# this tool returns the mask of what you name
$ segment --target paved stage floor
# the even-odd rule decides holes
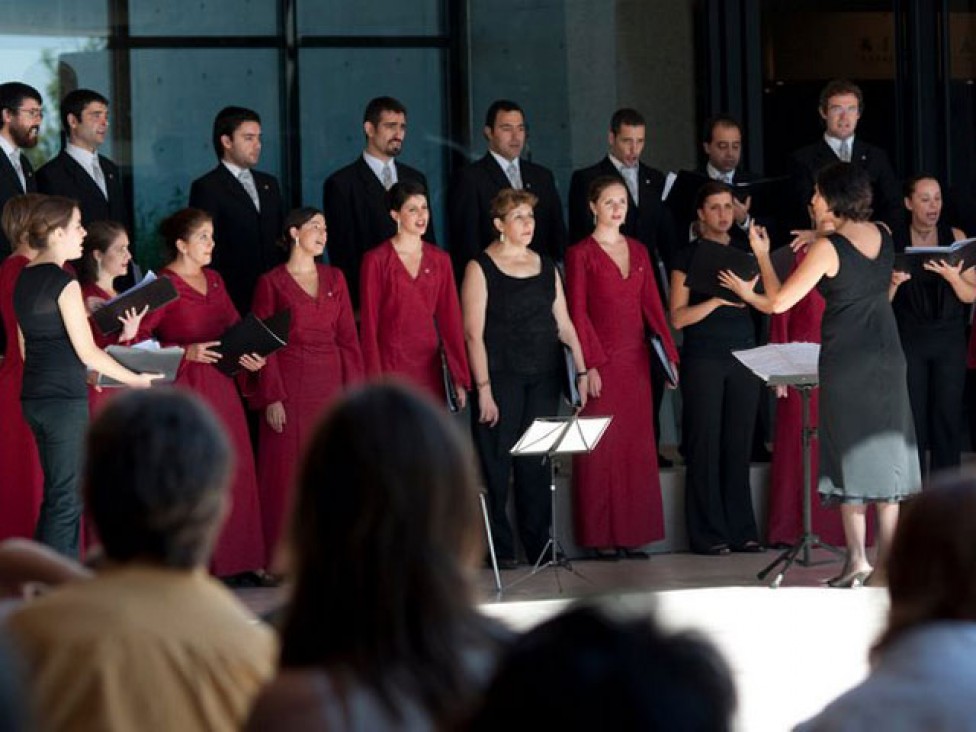
[[[813,567],[794,566],[779,589],[774,590],[757,580],[755,574],[776,556],[772,550],[760,555],[735,554],[722,557],[706,557],[680,553],[654,555],[650,560],[574,561],[572,566],[582,577],[563,571],[546,570],[497,595],[490,570],[480,570],[477,580],[484,611],[517,629],[529,628],[578,598],[592,597],[644,614],[655,612],[668,627],[696,629],[716,642],[734,669],[739,695],[737,729],[751,732],[782,731],[817,712],[828,701],[863,678],[867,671],[867,652],[883,626],[888,603],[886,591],[878,589],[834,590],[823,587],[820,581],[838,572],[841,564],[824,550],[815,551]],[[282,590],[239,590],[239,594],[256,612],[263,613],[280,601]],[[522,568],[501,573],[505,585],[528,572]]]

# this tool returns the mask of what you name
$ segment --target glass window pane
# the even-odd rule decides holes
[[[132,106],[132,155],[137,250],[140,261],[150,266],[158,266],[159,260],[155,239],[158,223],[170,213],[187,204],[190,183],[218,163],[210,140],[214,116],[224,106],[237,105],[255,109],[262,118],[263,148],[258,168],[281,178],[279,51],[271,49],[227,50],[201,50],[140,50],[131,52]]]
[[[362,113],[370,98],[386,95],[394,96],[406,106],[408,128],[400,160],[422,171],[427,176],[434,219],[435,233],[440,243],[446,241],[444,225],[444,175],[446,148],[443,91],[444,55],[439,49],[307,49],[300,53],[302,167],[303,201],[308,205],[322,206],[322,184],[328,175],[353,161],[364,149]]]
[[[35,169],[58,153],[61,149],[59,109],[59,101],[67,92],[77,88],[90,88],[112,98],[110,52],[106,50],[106,39],[102,37],[54,36],[43,35],[15,36],[0,35],[0,81],[17,80],[31,85],[41,93],[45,113],[40,131],[40,140],[35,148],[25,151]],[[111,134],[99,151],[112,158]]]
[[[298,25],[299,35],[372,35],[380,36],[427,35],[440,35],[444,27],[443,11],[444,3],[440,0],[413,0],[407,3],[400,0],[375,0],[371,2],[351,2],[347,0],[298,0]]]
[[[274,35],[278,33],[279,3],[268,0],[196,0],[192,3],[173,0],[129,0],[129,19],[131,36],[255,36]]]

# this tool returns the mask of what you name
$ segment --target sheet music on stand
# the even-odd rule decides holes
[[[816,385],[818,381],[818,363],[821,344],[813,343],[797,342],[782,344],[772,344],[751,349],[731,352],[735,357],[755,374],[771,386],[778,385],[796,385],[805,384]]]
[[[557,453],[578,453],[591,451],[602,437],[613,417],[578,417],[567,422],[566,418],[539,418],[534,421],[510,451],[513,456]]]

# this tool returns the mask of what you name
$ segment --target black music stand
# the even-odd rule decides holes
[[[519,439],[510,452],[514,457],[540,455],[550,463],[550,491],[551,509],[550,536],[531,570],[507,586],[512,587],[552,566],[560,593],[562,589],[557,569],[563,569],[585,580],[585,576],[574,569],[565,554],[558,538],[556,503],[556,475],[554,459],[557,455],[592,452],[610,424],[612,417],[579,417],[575,415],[568,417],[546,417],[536,419]]]
[[[786,574],[796,561],[805,566],[812,566],[811,549],[821,547],[841,556],[845,556],[844,552],[833,546],[825,543],[813,532],[811,502],[812,498],[811,455],[812,439],[817,436],[817,429],[810,424],[810,395],[819,385],[816,363],[819,347],[815,344],[773,344],[733,354],[769,386],[786,386],[800,393],[802,408],[802,427],[801,431],[803,474],[802,488],[803,494],[802,534],[794,544],[784,550],[768,565],[757,574],[757,579],[763,580],[779,565],[784,565],[769,584],[774,589],[780,586]],[[762,358],[762,364],[749,358],[750,354]]]

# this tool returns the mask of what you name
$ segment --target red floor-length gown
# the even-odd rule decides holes
[[[43,474],[34,437],[23,416],[20,399],[24,363],[21,355],[17,333],[17,322],[13,307],[13,291],[17,279],[29,260],[22,255],[12,255],[0,264],[0,315],[6,337],[6,349],[0,369],[0,423],[2,430],[0,437],[0,540],[14,537],[29,538],[33,537],[43,494]]]
[[[786,397],[777,399],[774,441],[770,473],[767,537],[768,544],[791,544],[800,538],[802,531],[803,490],[802,441],[802,403],[800,395],[793,389],[789,389]],[[814,288],[789,310],[772,316],[769,343],[807,342],[821,343],[821,322],[825,305],[822,297]],[[811,446],[811,511],[813,530],[825,543],[843,547],[845,543],[839,510],[822,506],[816,488],[818,481],[818,445],[815,437]],[[815,429],[818,424],[818,389],[810,394],[810,423]],[[797,264],[806,256],[802,253],[797,255]]]
[[[591,236],[569,248],[566,258],[567,291],[570,314],[582,346],[587,367],[598,369],[602,382],[601,396],[589,400],[582,415],[613,416],[612,423],[592,454],[575,456],[574,467],[576,543],[586,547],[636,547],[664,538],[663,509],[653,427],[653,403],[650,378],[650,352],[644,329],[660,336],[671,361],[678,362],[678,355],[665,316],[646,249],[638,241],[627,239],[631,272],[625,278],[614,261]]]
[[[420,266],[416,279],[411,276],[395,251],[390,240],[366,253],[362,262],[360,286],[360,327],[362,350],[366,375],[371,378],[384,374],[398,374],[425,390],[442,404],[445,399],[437,335],[438,329],[446,351],[449,370],[456,384],[470,389],[470,377],[461,322],[461,314],[450,257],[435,246],[423,242]]]
[[[226,376],[213,365],[183,360],[175,384],[192,390],[214,410],[226,429],[234,451],[235,471],[230,488],[231,507],[214,550],[210,570],[217,576],[228,576],[265,567],[265,552],[253,455],[243,405],[232,378]],[[172,280],[179,298],[143,318],[144,330],[156,337],[163,346],[188,346],[192,344],[218,340],[224,331],[240,319],[219,274],[206,268],[207,293],[201,294],[173,271],[166,269],[162,273]]]
[[[273,560],[290,507],[296,466],[299,462],[306,442],[323,411],[345,386],[361,380],[363,376],[362,358],[349,294],[344,277],[338,268],[319,264],[317,268],[319,290],[314,298],[308,294],[282,264],[258,279],[253,304],[253,313],[262,320],[287,309],[291,312],[290,338],[287,346],[269,357],[267,365],[259,372],[258,387],[249,400],[253,408],[262,410],[274,402],[283,402],[286,422],[281,433],[275,432],[261,413],[257,469],[268,568],[274,566]]]

